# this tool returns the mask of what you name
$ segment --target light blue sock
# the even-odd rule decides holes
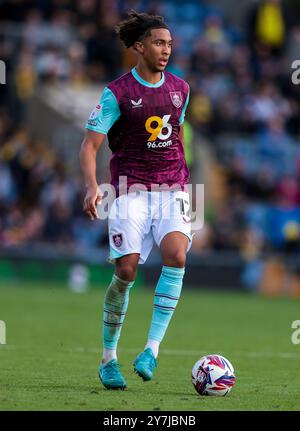
[[[148,345],[151,346],[151,340],[156,340],[157,342],[161,342],[164,336],[175,309],[181,292],[185,268],[179,268],[163,266],[161,275],[155,290],[154,307],[151,325],[148,337]],[[159,352],[154,352],[155,356]]]
[[[103,345],[104,349],[116,349],[120,335],[122,326],[128,306],[129,298],[129,292],[135,281],[129,282],[121,279],[114,274],[111,282],[106,292],[104,300],[103,330]]]

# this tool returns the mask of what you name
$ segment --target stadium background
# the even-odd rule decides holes
[[[295,331],[299,322],[300,271],[300,86],[292,83],[292,62],[300,58],[300,0],[281,1],[219,0],[154,1],[38,0],[0,0],[0,59],[6,63],[6,84],[0,87],[0,410],[285,410],[299,410],[299,337]],[[156,378],[147,387],[134,376],[130,366],[145,340],[152,311],[153,289],[160,270],[160,258],[157,249],[139,271],[120,341],[120,358],[129,388],[124,394],[104,392],[97,378],[101,339],[101,319],[104,291],[111,278],[113,266],[107,263],[107,228],[105,220],[91,222],[82,214],[82,203],[85,191],[80,173],[78,155],[87,117],[98,101],[104,85],[134,65],[134,57],[121,46],[113,31],[114,25],[131,9],[163,14],[173,32],[174,48],[169,70],[186,79],[191,86],[191,98],[185,122],[186,152],[194,183],[205,184],[205,226],[195,237],[187,265],[184,290],[161,350]],[[235,366],[238,382],[229,397],[218,399],[198,397],[190,382],[191,367],[201,355],[215,352],[226,356]],[[99,182],[108,182],[109,152],[104,144],[98,158]],[[1,330],[6,324],[6,346]]]
[[[81,212],[84,189],[79,172],[78,153],[87,117],[99,98],[105,84],[130,68],[135,60],[131,52],[123,48],[114,33],[114,27],[130,8],[163,14],[172,31],[175,42],[169,70],[187,80],[191,88],[191,99],[187,113],[186,132],[186,150],[193,183],[205,183],[205,227],[194,237],[187,282],[193,284],[200,278],[204,285],[270,290],[274,293],[283,290],[296,296],[300,295],[298,254],[300,242],[300,146],[300,85],[293,85],[291,63],[300,57],[300,1],[240,1],[233,15],[234,1],[194,1],[182,2],[67,0],[40,1],[2,0],[0,4],[0,57],[6,64],[7,84],[1,86],[0,111],[0,229],[1,277],[32,276],[45,271],[52,261],[51,274],[66,278],[70,267],[61,265],[63,261],[84,264],[73,269],[79,278],[87,276],[97,281],[97,262],[105,264],[107,249],[106,222],[89,222]],[[109,150],[103,149],[99,157],[99,182],[106,182],[110,179],[107,169]],[[155,255],[142,272],[148,282],[158,261]],[[40,261],[48,262],[41,270]],[[53,264],[58,260],[61,267]]]

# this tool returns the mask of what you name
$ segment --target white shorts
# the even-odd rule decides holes
[[[189,239],[188,251],[190,249],[192,240],[191,227],[191,223],[189,213],[189,193],[182,191],[166,191],[154,192],[141,191],[120,196],[112,204],[109,215],[109,223],[110,261],[128,254],[136,253],[140,254],[139,264],[144,264],[152,249],[154,242],[159,246],[165,235],[171,232],[178,231],[186,235]]]

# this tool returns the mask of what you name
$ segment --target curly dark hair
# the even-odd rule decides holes
[[[158,15],[150,15],[146,13],[138,13],[133,10],[128,13],[129,18],[120,22],[115,29],[120,38],[126,47],[129,48],[133,46],[135,42],[140,41],[145,37],[149,36],[152,29],[157,29],[161,28],[168,29],[163,17]]]

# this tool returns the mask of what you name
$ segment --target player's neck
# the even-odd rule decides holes
[[[154,72],[150,71],[147,67],[142,64],[137,64],[136,69],[136,71],[138,74],[142,79],[150,84],[155,84],[159,82],[162,78],[162,72]]]

